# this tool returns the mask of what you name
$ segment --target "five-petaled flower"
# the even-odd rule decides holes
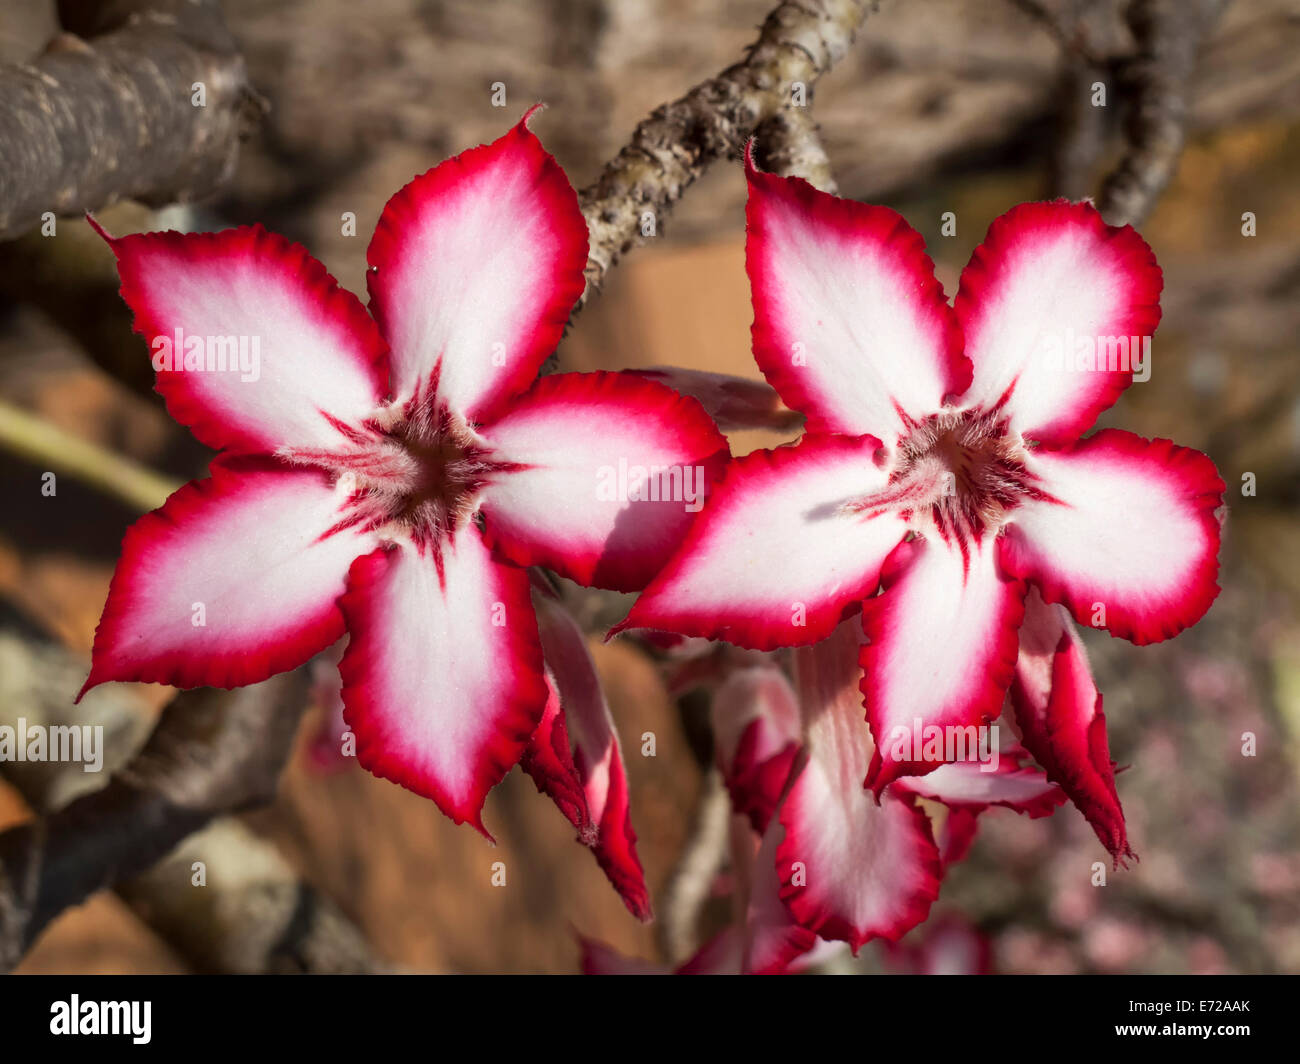
[[[753,348],[759,367],[787,404],[807,415],[806,433],[795,445],[752,453],[733,462],[684,543],[614,631],[640,627],[720,639],[757,650],[815,643],[860,608],[864,632],[862,692],[875,749],[865,780],[877,793],[902,776],[929,773],[943,761],[891,740],[920,718],[926,726],[967,728],[998,716],[1009,690],[1025,746],[1084,812],[1116,859],[1129,853],[1098,696],[1070,617],[1142,644],[1170,637],[1200,619],[1216,595],[1223,483],[1206,455],[1110,428],[1080,438],[1132,380],[1134,367],[1112,338],[1130,338],[1126,352],[1148,340],[1158,323],[1162,276],[1150,249],[1131,227],[1108,227],[1089,203],[1022,204],[996,220],[963,272],[953,305],[947,302],[919,235],[894,211],[828,196],[803,181],[759,173],[748,158],[747,263],[754,303]],[[1090,371],[1060,357],[1067,337],[1103,345]]]
[[[362,765],[435,800],[448,816],[480,828],[484,796],[523,755],[565,679],[547,675],[526,566],[541,565],[582,584],[624,590],[642,589],[675,548],[695,515],[679,500],[629,502],[599,494],[599,471],[612,465],[715,470],[727,459],[726,442],[697,402],[645,378],[608,373],[538,375],[583,288],[588,232],[569,180],[526,125],[532,113],[493,144],[465,152],[412,181],[386,204],[368,251],[371,317],[304,249],[258,227],[189,235],[170,232],[108,238],[118,262],[123,293],[143,337],[258,337],[261,365],[255,380],[180,358],[156,380],[170,412],[219,454],[208,478],[185,486],[128,531],[95,642],[89,687],[117,679],[232,688],[295,667],[348,633],[340,668],[345,711]],[[548,749],[575,781],[568,815],[588,835],[627,804],[616,750],[594,704],[575,751]],[[566,737],[549,712],[546,743]]]

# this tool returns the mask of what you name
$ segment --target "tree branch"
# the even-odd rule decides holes
[[[223,21],[217,0],[133,0],[101,3],[66,1],[59,6],[63,30],[33,62],[0,66],[0,159],[0,239],[12,238],[39,223],[44,212],[66,213],[97,209],[125,197],[153,205],[203,198],[220,188],[234,172],[241,134],[266,106],[248,85],[245,65]],[[205,86],[205,106],[195,106],[191,96],[196,82]]]
[[[362,973],[383,970],[360,930],[331,902],[300,877],[273,843],[253,832],[235,818],[226,815],[184,840],[167,857],[143,874],[115,885],[116,893],[199,972],[253,974],[281,972]],[[102,770],[112,772],[126,764],[147,738],[149,723],[137,688],[117,684],[98,689],[75,707],[66,697],[85,676],[86,664],[79,656],[18,619],[0,625],[0,723],[14,724],[22,717],[29,727],[101,727]],[[5,778],[38,814],[47,814],[96,788],[101,776],[85,772],[82,763],[69,761],[15,762],[0,763]],[[191,885],[193,862],[203,861],[207,883],[202,889]]]
[[[1059,134],[1052,156],[1051,188],[1054,194],[1073,200],[1082,199],[1091,193],[1095,168],[1104,148],[1107,137],[1106,109],[1091,105],[1092,85],[1107,80],[1107,68],[1095,65],[1082,56],[1067,54],[1061,72],[1062,105],[1058,116]]]
[[[374,954],[361,930],[334,904],[298,876],[274,844],[252,832],[234,817],[223,817],[183,840],[171,854],[136,878],[117,884],[117,893],[197,970],[215,974],[371,974],[387,970]],[[206,886],[190,886],[194,862],[202,862],[206,870]]]
[[[845,55],[861,23],[876,4],[871,0],[785,0],[770,13],[747,57],[673,102],[660,107],[638,125],[629,143],[606,165],[598,179],[579,194],[591,237],[586,271],[586,287],[574,313],[581,309],[615,262],[640,240],[643,213],[650,212],[658,219],[718,157],[737,154],[760,123],[778,114],[801,109],[793,86],[802,83],[807,104],[815,81]]]
[[[219,816],[270,801],[306,702],[307,682],[303,669],[231,692],[202,689],[180,693],[168,706],[146,745],[103,789],[77,799],[58,812],[0,834],[0,971],[13,967],[53,917],[98,890],[148,870],[187,837]]]
[[[1122,71],[1133,95],[1125,125],[1127,148],[1119,166],[1105,181],[1097,204],[1109,224],[1141,224],[1175,172],[1184,143],[1189,104],[1188,93],[1200,45],[1226,6],[1228,0],[1133,0],[1126,16],[1138,45],[1138,54]]]
[[[835,194],[837,187],[825,150],[821,142],[817,124],[807,108],[779,112],[763,122],[756,131],[755,151],[759,166],[766,171],[784,176],[800,176],[822,191]]]

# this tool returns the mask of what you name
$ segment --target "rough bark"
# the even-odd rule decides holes
[[[9,239],[40,223],[45,211],[61,214],[97,209],[126,197],[154,205],[200,199],[218,190],[234,172],[241,136],[262,106],[248,84],[244,63],[224,23],[216,0],[138,0],[112,3],[63,3],[60,8],[63,31],[31,62],[0,66],[0,159],[0,239]],[[202,83],[206,105],[195,106],[194,85]]]
[[[679,200],[687,188],[719,157],[738,154],[761,122],[808,105],[815,82],[845,55],[862,21],[876,5],[865,0],[810,0],[782,3],[772,11],[745,59],[697,86],[680,99],[660,107],[638,125],[629,143],[606,165],[597,180],[579,194],[591,236],[585,289],[577,308],[582,307],[613,264],[640,239],[646,212],[657,220]]]
[[[1229,0],[1134,0],[1126,16],[1140,50],[1121,74],[1133,98],[1125,121],[1126,149],[1121,162],[1103,185],[1097,205],[1111,224],[1140,224],[1153,208],[1159,196],[1173,176],[1183,149],[1189,112],[1191,83],[1201,45]]]
[[[837,187],[825,149],[821,141],[817,124],[807,109],[780,111],[759,126],[755,138],[756,161],[762,170],[787,176],[799,176],[821,190],[833,194],[837,193]]]
[[[0,834],[0,971],[13,967],[52,918],[98,890],[147,871],[185,839],[217,817],[271,800],[306,700],[306,677],[301,669],[234,692],[200,689],[181,693],[169,704],[144,748],[110,780],[106,787],[77,799],[59,811]]]
[[[307,883],[270,842],[227,815],[185,839],[152,869],[115,885],[116,893],[197,971],[216,973],[366,973],[382,969],[361,932],[336,906]],[[112,773],[128,763],[148,736],[149,720],[135,688],[110,685],[95,692],[74,707],[66,696],[83,680],[87,666],[80,657],[21,623],[4,623],[0,639],[0,724],[25,718],[29,726],[97,726],[103,729],[103,771]],[[47,815],[94,790],[102,776],[85,772],[78,762],[4,762],[3,774],[37,813]],[[206,886],[192,886],[192,864],[198,860],[206,866]]]
[[[141,875],[118,885],[117,893],[198,971],[217,974],[369,974],[384,971],[360,929],[331,902],[300,878],[274,845],[252,832],[235,818],[224,817],[183,840],[172,853]],[[196,861],[205,867],[206,883],[201,888],[191,885]]]

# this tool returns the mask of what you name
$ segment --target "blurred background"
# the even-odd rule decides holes
[[[949,872],[934,913],[959,918],[987,939],[995,969],[1006,972],[1300,972],[1300,208],[1300,7],[1287,0],[1235,0],[1205,44],[1192,91],[1189,141],[1173,181],[1142,230],[1166,274],[1151,380],[1134,385],[1103,421],[1207,451],[1229,485],[1221,596],[1201,624],[1171,642],[1146,648],[1084,632],[1103,694],[1129,836],[1141,862],[1094,888],[1091,865],[1107,855],[1072,806],[1036,822],[1003,810],[988,813],[970,856]],[[771,0],[229,0],[222,5],[256,88],[270,105],[222,193],[200,206],[152,210],[126,202],[98,213],[111,232],[261,223],[305,244],[345,286],[364,296],[365,245],[386,199],[415,174],[466,148],[497,137],[537,100],[550,105],[533,126],[579,188],[591,183],[645,115],[741,58]],[[497,849],[417,796],[319,754],[330,713],[311,709],[274,803],[195,844],[252,855],[229,875],[290,874],[313,886],[360,934],[377,964],[415,971],[577,971],[580,933],[647,959],[658,956],[654,930],[633,921],[556,808],[517,770],[490,796],[484,815]],[[814,110],[841,194],[893,206],[924,234],[948,292],[990,221],[1014,204],[1065,188],[1093,192],[1116,155],[1113,137],[1074,171],[1061,139],[1080,85],[1059,32],[1030,5],[1003,0],[885,0],[849,53],[816,87]],[[35,231],[0,245],[0,400],[176,481],[202,475],[209,455],[162,411],[143,342],[132,334],[108,250],[80,219],[65,218],[53,240]],[[674,364],[752,376],[741,166],[724,159],[690,190],[653,239],[615,268],[560,347],[561,367],[582,370]],[[139,513],[106,493],[62,475],[54,498],[41,495],[41,463],[5,453],[0,464],[0,722],[72,700],[81,681],[123,532]],[[590,643],[624,742],[641,857],[656,900],[685,842],[704,777],[660,668],[635,642]],[[53,922],[18,968],[22,972],[189,972],[214,966],[151,911],[150,885],[99,893]],[[108,685],[65,713],[108,724],[120,759],[142,743],[170,692],[142,685]],[[57,32],[53,4],[0,4],[0,61],[28,60]],[[84,781],[18,779],[0,763],[0,829],[67,800]],[[1126,48],[1118,3],[1075,4],[1092,49]],[[889,970],[898,963],[873,945],[830,970]],[[1112,90],[1102,132],[1118,130],[1123,98]],[[732,442],[739,453],[781,439],[750,432]],[[700,931],[726,916],[723,880]],[[500,859],[511,869],[507,887],[491,886],[491,865]],[[657,734],[658,757],[640,757],[637,736]],[[951,211],[956,235],[941,236],[941,214]],[[1255,757],[1241,754],[1245,732],[1257,736]],[[496,82],[505,84],[506,107],[490,103]],[[342,213],[355,213],[355,235],[343,235]]]

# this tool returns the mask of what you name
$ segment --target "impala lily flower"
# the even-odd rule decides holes
[[[935,801],[972,820],[992,806],[1002,806],[1034,818],[1050,815],[1066,796],[1040,769],[1022,764],[1027,755],[998,729],[987,732],[989,751],[997,749],[998,758],[974,756],[942,764],[924,777],[904,776],[885,787],[877,800],[861,783],[876,750],[861,713],[859,657],[864,635],[856,617],[840,624],[828,639],[794,652],[802,754],[795,762],[765,836],[776,835],[774,858],[781,898],[792,922],[822,938],[846,941],[855,953],[866,942],[878,937],[892,942],[925,919],[938,893],[945,862],[935,841],[931,820],[917,799]],[[772,728],[788,715],[766,715]],[[751,771],[749,778],[762,781],[764,773]]]
[[[878,794],[893,780],[932,771],[952,755],[924,753],[901,741],[918,719],[928,730],[975,726],[997,715],[1015,678],[1014,701],[1026,746],[1080,805],[1116,858],[1127,852],[1098,697],[1069,617],[1142,644],[1170,637],[1200,618],[1216,595],[1222,483],[1210,459],[1197,452],[1113,429],[1080,437],[1133,379],[1132,349],[1148,339],[1158,323],[1161,273],[1149,248],[1132,228],[1107,227],[1091,204],[1058,202],[1020,205],[996,220],[964,271],[954,304],[948,305],[920,237],[895,212],[826,195],[802,181],[758,173],[749,157],[747,266],[754,297],[754,358],[787,405],[807,416],[806,433],[795,445],[751,454],[733,462],[703,516],[621,625],[715,638],[758,649],[814,643],[860,608],[865,634],[862,692],[876,748],[865,778]],[[1093,360],[1075,356],[1090,343]]]
[[[790,971],[814,962],[839,940],[856,952],[871,939],[894,942],[925,919],[938,893],[945,862],[935,841],[931,821],[918,797],[947,806],[949,819],[960,814],[972,824],[988,808],[999,805],[1036,818],[1051,814],[1066,797],[1038,768],[1021,765],[1026,753],[997,732],[991,741],[1001,744],[996,769],[989,772],[990,759],[947,763],[925,777],[905,777],[887,787],[879,804],[860,782],[872,755],[872,740],[861,716],[858,657],[863,635],[856,619],[849,619],[824,640],[794,652],[795,687],[774,663],[751,664],[735,669],[719,687],[711,704],[717,757],[735,812],[747,818],[752,830],[738,820],[732,831],[733,878],[740,883],[739,918],[675,971],[682,973],[744,972],[762,974]],[[645,969],[591,943],[584,943],[584,966],[588,971],[623,972]]]
[[[584,584],[628,590],[643,587],[695,517],[680,500],[630,501],[600,494],[601,470],[619,463],[707,471],[726,459],[725,443],[699,405],[654,382],[605,373],[534,376],[557,342],[582,285],[588,235],[573,188],[527,126],[533,111],[495,143],[465,152],[412,181],[387,203],[368,251],[371,317],[305,250],[258,227],[208,234],[161,233],[109,238],[138,331],[154,345],[157,387],[174,416],[220,453],[208,479],[189,484],[128,531],[97,635],[87,688],[111,679],[225,687],[254,683],[302,663],[346,633],[350,638],[340,666],[345,710],[363,766],[435,800],[447,815],[481,830],[484,796],[520,758],[542,719],[549,697],[526,565],[542,565]],[[233,373],[214,363],[214,340],[256,338],[261,372]]]

